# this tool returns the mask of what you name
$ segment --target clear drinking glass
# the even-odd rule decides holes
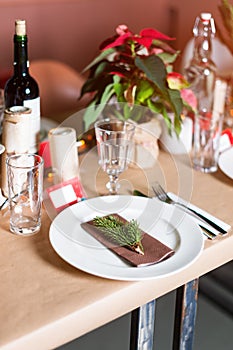
[[[131,160],[132,155],[133,135],[134,137],[135,125],[131,123],[118,120],[102,120],[95,123],[95,129],[99,159],[99,162],[103,170],[107,173],[109,177],[109,181],[106,186],[109,191],[109,194],[117,194],[120,186],[118,182],[118,178],[121,173],[126,170]]]
[[[194,139],[193,158],[192,160],[194,169],[207,173],[211,173],[217,171],[218,164],[219,150],[219,142],[222,130],[223,119],[224,117],[223,113],[214,112],[212,113],[200,113],[195,116],[194,131]]]
[[[10,210],[10,231],[17,234],[24,235],[29,235],[39,231],[41,224],[41,208],[42,202],[43,180],[43,159],[39,156],[35,154],[17,154],[8,157],[6,161],[7,168],[8,190],[8,195]]]

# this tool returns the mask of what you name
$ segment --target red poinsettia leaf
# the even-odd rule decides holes
[[[113,71],[109,73],[112,75],[117,75],[122,78],[123,78],[126,76],[122,73],[117,71]]]
[[[122,78],[126,78],[127,79],[131,78],[132,74],[131,70],[130,70],[123,65],[119,65],[111,64],[111,65],[108,70],[107,73],[108,74],[112,76],[112,75],[116,75]]]
[[[177,72],[172,72],[168,74],[168,78],[178,79],[182,81],[185,79],[184,76]]]
[[[169,40],[175,40],[175,38],[172,38],[152,28],[146,28],[142,30],[141,29],[140,36],[143,37],[149,37],[153,39],[167,40],[171,41]]]
[[[119,36],[111,43],[104,47],[102,47],[102,50],[104,50],[118,46],[120,46],[124,44],[127,39],[131,36],[131,33],[129,32],[123,35]]]
[[[118,37],[118,35],[115,35],[111,37],[106,39],[100,44],[99,49],[102,50],[117,39]]]
[[[133,40],[137,42],[141,45],[146,46],[144,47],[148,48],[150,47],[153,40],[153,38],[149,37],[139,37],[135,36],[131,38],[133,39]]]

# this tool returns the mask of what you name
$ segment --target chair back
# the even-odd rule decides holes
[[[35,78],[39,86],[41,102],[41,113],[42,117],[46,117],[61,122],[68,116],[77,111],[85,107],[88,101],[87,98],[85,99],[78,100],[82,86],[86,79],[78,72],[67,64],[56,60],[48,59],[42,59],[38,60],[32,60],[30,66],[30,75]]]

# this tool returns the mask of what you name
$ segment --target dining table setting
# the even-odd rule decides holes
[[[131,319],[128,349],[132,350],[153,349],[156,300],[171,291],[176,291],[175,307],[168,316],[174,319],[173,338],[173,350],[192,349],[195,333],[195,324],[198,302],[199,278],[233,260],[233,217],[232,213],[233,193],[233,130],[224,124],[224,109],[228,83],[217,75],[213,62],[209,60],[211,47],[207,45],[215,33],[214,21],[211,14],[202,12],[196,19],[193,34],[198,45],[199,62],[191,60],[186,77],[173,70],[173,65],[179,53],[170,46],[172,38],[153,28],[144,28],[136,35],[124,24],[116,26],[115,35],[102,43],[100,53],[86,68],[90,73],[82,88],[80,98],[87,94],[90,98],[88,106],[68,117],[59,125],[39,115],[40,98],[38,84],[28,74],[26,20],[16,20],[14,39],[15,60],[14,65],[15,73],[5,86],[5,108],[1,126],[0,251],[1,260],[0,277],[1,282],[0,303],[0,350],[54,349],[86,334],[128,313]],[[22,93],[20,102],[10,90],[16,75],[25,75],[33,87],[31,96]],[[204,63],[207,68],[193,78],[192,73]],[[189,81],[191,71],[193,82]]]
[[[77,183],[64,178],[62,183],[48,184],[48,175],[52,168],[45,169],[43,200],[41,212],[41,229],[35,234],[27,233],[15,234],[10,231],[9,221],[11,216],[7,202],[1,209],[0,237],[1,243],[1,349],[45,349],[54,348],[91,331],[129,312],[139,314],[143,310],[147,314],[154,309],[156,299],[172,290],[186,290],[190,285],[198,294],[198,278],[212,270],[232,260],[233,224],[231,206],[233,193],[232,178],[220,166],[216,172],[207,174],[193,169],[190,154],[172,154],[161,149],[153,167],[145,168],[132,162],[132,137],[126,139],[107,132],[107,136],[99,139],[96,146],[78,155],[78,170]],[[139,238],[123,243],[103,235],[104,231],[94,224],[105,217],[115,224],[116,218],[121,228],[135,224],[140,231]],[[132,315],[130,349],[140,349],[140,316],[135,326],[135,319]],[[179,344],[187,334],[184,326],[181,332],[174,331],[174,344]],[[116,173],[118,180],[113,192],[106,182]],[[195,312],[188,312],[186,304],[186,315],[194,330]],[[122,132],[119,126],[119,121],[114,121],[114,127],[117,133]],[[153,332],[149,332],[146,341],[151,342]],[[74,191],[77,197],[74,203],[71,199]],[[187,320],[184,315],[180,321],[183,325]],[[186,291],[182,300],[188,302]],[[193,340],[193,335],[187,339]],[[73,192],[68,191],[72,186]]]

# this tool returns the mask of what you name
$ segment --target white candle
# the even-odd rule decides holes
[[[218,79],[217,79],[215,83],[214,97],[213,106],[213,113],[221,114],[224,112],[226,93],[227,89],[227,85],[226,81]]]
[[[50,130],[49,133],[50,150],[52,166],[56,176],[56,182],[61,182],[69,180],[74,178],[78,176],[78,153],[76,143],[76,133],[75,129],[66,127],[59,127]]]

